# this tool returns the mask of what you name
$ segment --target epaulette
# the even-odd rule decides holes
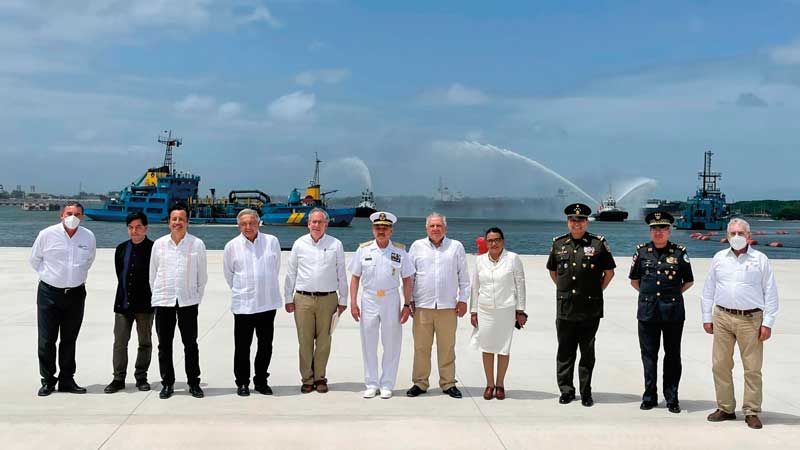
[[[637,251],[642,248],[647,246],[647,243],[641,243],[636,246],[636,249]]]
[[[392,245],[397,248],[403,250],[407,249],[405,248],[407,247],[403,244],[392,241]]]
[[[682,251],[682,252],[686,252],[687,250],[687,248],[683,245],[675,243],[673,243],[673,246],[678,249]]]
[[[567,237],[571,234],[567,233],[562,235],[561,235],[553,238],[553,242]]]
[[[374,242],[374,240],[372,240],[364,242],[359,245],[359,248],[368,246]]]

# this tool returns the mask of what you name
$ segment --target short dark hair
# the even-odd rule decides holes
[[[168,210],[168,217],[171,217],[171,213],[177,210],[181,210],[185,212],[188,219],[189,215],[188,207],[185,203],[181,202],[177,202],[171,206]]]
[[[76,201],[69,201],[64,204],[64,205],[61,210],[62,212],[68,207],[74,206],[75,207],[79,207],[82,215],[84,212],[84,208],[82,204]]]
[[[505,240],[504,239],[504,235],[503,232],[500,228],[496,227],[492,227],[488,229],[487,229],[484,236],[485,238],[488,237],[489,232],[490,233],[496,233],[500,235],[501,239]]]
[[[142,224],[142,225],[147,226],[148,224],[148,220],[146,214],[145,215],[142,211],[138,211],[136,212],[130,213],[126,218],[126,225],[130,225],[134,220],[140,220]]]

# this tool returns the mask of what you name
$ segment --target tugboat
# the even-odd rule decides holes
[[[676,220],[675,224],[677,229],[696,230],[725,230],[730,219],[730,213],[726,202],[726,198],[717,185],[717,180],[722,178],[721,172],[711,172],[711,158],[713,153],[706,150],[704,160],[704,168],[702,172],[698,172],[698,177],[702,184],[697,190],[695,196],[687,199],[687,203],[683,211],[683,215]]]
[[[361,202],[357,205],[355,217],[369,217],[373,213],[377,211],[375,202],[373,192],[368,189],[361,192]]]
[[[205,201],[189,204],[189,221],[193,224],[237,224],[237,215],[244,209],[254,209],[261,217],[263,205],[270,203],[270,196],[263,192],[258,190],[234,190],[230,192],[227,198],[219,199],[215,198],[215,188],[210,188],[211,197],[206,197]]]
[[[596,221],[622,222],[626,220],[628,216],[628,212],[618,207],[616,201],[611,193],[611,189],[609,186],[609,194],[606,200],[602,202],[598,211],[592,215]]]
[[[104,221],[124,222],[128,215],[135,212],[144,212],[150,222],[156,223],[167,220],[168,207],[178,202],[190,203],[197,198],[200,177],[195,175],[176,171],[172,157],[173,149],[182,145],[181,139],[171,137],[171,130],[158,137],[158,142],[165,145],[165,156],[162,166],[148,169],[138,180],[125,187],[119,192],[119,196],[104,204],[103,208],[89,208],[85,209],[85,215],[93,220]]]
[[[315,172],[309,186],[306,190],[306,196],[301,199],[299,191],[295,188],[289,194],[287,203],[280,203],[264,205],[262,218],[263,224],[272,225],[306,226],[309,212],[315,208],[322,208],[329,214],[329,226],[340,227],[349,226],[356,213],[356,208],[328,208],[324,196],[337,192],[336,190],[321,193],[319,178],[319,165],[322,161],[318,159],[318,155],[315,154]]]

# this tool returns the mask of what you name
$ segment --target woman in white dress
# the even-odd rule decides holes
[[[509,363],[509,355],[515,322],[524,327],[527,317],[524,313],[526,300],[525,281],[522,262],[517,254],[504,249],[504,236],[501,229],[494,227],[486,230],[485,239],[488,246],[488,252],[477,257],[472,283],[471,304],[471,324],[478,329],[478,338],[487,383],[483,398],[489,401],[493,396],[499,400],[505,399],[504,379]],[[498,357],[496,380],[494,374],[494,357],[496,353]]]

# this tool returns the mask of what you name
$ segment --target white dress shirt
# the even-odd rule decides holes
[[[513,307],[517,310],[524,311],[526,306],[526,292],[524,270],[521,260],[517,254],[509,251],[503,250],[497,262],[492,262],[489,258],[489,252],[476,257],[476,268],[472,279],[471,312],[477,312],[479,303],[484,309],[499,309]]]
[[[444,237],[438,248],[427,238],[416,240],[410,247],[409,254],[416,268],[413,289],[413,299],[417,308],[441,309],[452,309],[456,307],[457,301],[467,302],[470,292],[470,283],[464,247],[459,241]]]
[[[34,270],[38,273],[40,281],[55,287],[64,289],[76,287],[85,283],[90,268],[95,258],[96,250],[96,242],[94,234],[90,230],[79,226],[74,235],[70,238],[61,222],[40,231],[33,245],[29,261]]]
[[[152,306],[171,307],[177,304],[181,307],[196,305],[201,302],[207,280],[207,264],[206,249],[202,240],[192,235],[187,233],[181,241],[176,245],[169,234],[157,239],[153,244],[150,263],[149,280],[152,292],[151,302]]]
[[[252,243],[242,233],[227,243],[224,249],[223,260],[223,270],[225,278],[232,292],[231,310],[233,314],[252,314],[279,309],[282,305],[278,281],[281,252],[279,241],[275,236],[259,232]]]
[[[748,246],[747,251],[737,257],[731,249],[722,250],[716,253],[712,260],[701,296],[703,323],[712,323],[712,306],[716,304],[725,308],[741,310],[759,309],[763,311],[763,325],[772,329],[779,307],[778,292],[771,265],[767,257],[763,253]]]
[[[306,234],[295,241],[292,247],[287,266],[287,271],[284,284],[284,296],[286,304],[293,303],[294,291],[319,292],[333,292],[338,291],[338,305],[347,306],[348,292],[344,251],[341,241],[325,233],[318,242],[314,242],[310,234]]]

